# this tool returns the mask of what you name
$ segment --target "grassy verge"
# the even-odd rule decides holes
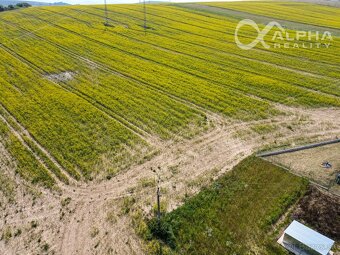
[[[273,225],[286,210],[292,204],[306,191],[307,183],[304,179],[295,176],[269,163],[257,158],[251,157],[244,160],[230,172],[219,179],[208,188],[202,191],[179,208],[163,217],[162,230],[158,231],[157,224],[151,220],[149,226],[154,239],[160,239],[172,248],[172,252],[182,254],[287,254],[276,243],[275,237],[270,234]]]

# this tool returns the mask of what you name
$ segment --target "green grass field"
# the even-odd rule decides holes
[[[307,182],[301,178],[295,176],[284,170],[258,158],[251,157],[244,160],[231,171],[189,200],[182,206],[166,215],[163,220],[166,225],[170,226],[174,234],[174,251],[179,254],[274,254],[288,254],[276,242],[276,235],[272,227],[287,208],[305,193],[307,186]]]
[[[238,22],[235,18],[173,4],[147,5],[148,29],[144,32],[142,5],[131,5],[109,5],[108,12],[111,28],[103,25],[104,6],[38,7],[0,13],[0,92],[0,109],[8,114],[2,114],[5,119],[17,121],[74,179],[90,179],[98,175],[111,175],[149,157],[157,150],[153,142],[191,138],[207,129],[207,112],[217,113],[238,121],[247,121],[268,118],[284,113],[274,107],[277,103],[288,106],[312,108],[340,106],[340,68],[339,39],[335,36],[330,49],[264,49],[259,45],[251,51],[245,51],[237,47],[234,41],[234,30]],[[315,11],[315,6],[308,4],[280,4],[273,1],[259,4],[249,3],[249,10],[241,3],[219,3],[214,6],[252,12],[263,15],[268,11],[272,16],[300,22],[302,18],[296,8],[308,7],[308,18],[304,22],[339,29],[338,9],[323,6],[320,13]],[[256,33],[249,28],[241,33],[243,40],[250,40]],[[67,71],[72,77],[64,80],[53,78]],[[13,157],[18,159],[19,150],[8,147]],[[66,179],[55,169],[50,169],[61,181]],[[25,170],[34,173],[37,168]]]

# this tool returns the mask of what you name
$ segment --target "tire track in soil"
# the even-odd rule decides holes
[[[50,82],[66,91],[75,95],[84,100],[90,104],[95,108],[106,116],[122,125],[125,128],[151,145],[156,145],[154,144],[159,140],[147,132],[114,112],[93,98],[87,95],[76,89],[72,90],[66,84],[62,82],[58,83],[50,79],[48,79]],[[45,75],[45,71],[28,60],[22,56],[14,52],[6,46],[0,42],[0,47],[12,56],[28,66],[43,76]],[[82,57],[78,57],[78,59],[82,59]]]
[[[0,117],[5,120],[7,125],[11,126],[11,131],[16,133],[24,143],[28,146],[27,144],[22,137],[22,136],[26,136],[35,145],[39,150],[43,152],[43,153],[59,170],[63,175],[67,177],[67,181],[69,181],[73,184],[76,184],[77,182],[63,167],[49,152],[49,151],[42,146],[29,132],[25,127],[23,127],[19,121],[0,103],[0,106],[3,111],[10,117],[12,121],[14,121],[15,125],[21,129],[19,130],[14,129],[6,120],[5,117],[0,114]],[[53,173],[56,179],[59,180],[59,178]],[[46,165],[44,162],[44,166],[48,169],[49,169]],[[33,150],[30,147],[31,151]]]
[[[186,31],[176,28],[168,26],[167,25],[155,22],[155,21],[150,20],[148,21],[152,23],[159,26],[178,31],[184,33],[201,37],[211,39],[225,43],[230,44],[234,44],[230,42],[229,42],[219,39],[217,39],[213,37],[207,36],[197,33]],[[291,54],[285,53],[281,53],[279,54],[275,52],[270,52],[271,54],[276,55],[283,55],[287,56],[291,58],[304,59],[303,57],[297,57]],[[137,13],[143,14],[143,12],[139,10],[131,9],[125,7],[119,6],[115,7],[118,9],[122,9],[126,11],[139,12]],[[109,13],[118,13],[121,15],[126,16],[133,19],[138,19],[130,14],[122,13],[116,11],[108,10]],[[171,20],[170,18],[163,16],[157,15],[153,13],[149,13],[147,14],[153,16],[167,20]],[[322,61],[317,63],[333,67],[337,67],[337,65],[336,64],[332,64],[328,62],[327,62]],[[255,51],[268,53],[268,51],[258,48],[255,49]],[[201,45],[201,46],[209,48],[219,51],[218,49],[212,47],[206,46]],[[195,27],[197,27],[197,25],[189,24],[188,25]],[[102,9],[94,7],[93,8],[95,9],[102,10]],[[178,21],[174,20],[174,22],[180,23],[182,22]],[[210,29],[204,28],[208,30]]]
[[[64,27],[58,25],[52,22],[38,17],[34,15],[25,14],[26,15],[38,19],[42,21],[47,22],[53,26],[62,30],[73,34],[79,37],[81,37],[87,40],[100,45],[109,49],[114,49],[123,53],[131,56],[137,58],[156,64],[164,66],[182,73],[196,77],[200,79],[208,81],[212,84],[219,87],[226,88],[233,92],[233,94],[238,94],[239,96],[244,95],[244,91],[240,89],[235,85],[228,87],[219,83],[190,72],[159,62],[153,60],[139,55],[108,44],[97,40],[74,31]],[[203,108],[203,107],[178,96],[174,95],[169,92],[167,92],[158,88],[157,85],[153,85],[130,75],[116,70],[114,68],[108,67],[110,69],[116,74],[117,72],[127,78],[140,84],[143,84],[147,86],[160,91],[164,94],[171,95],[178,98],[189,102],[197,107]],[[257,96],[252,94],[250,96],[250,92],[245,96],[251,97],[251,96],[255,97]],[[265,101],[261,97],[261,101]],[[331,95],[326,94],[330,97]]]
[[[132,195],[126,192],[130,188],[135,186],[142,177],[153,177],[148,168],[154,165],[161,165],[163,168],[173,164],[190,161],[191,156],[186,154],[178,155],[178,151],[189,151],[193,152],[194,160],[200,157],[199,152],[212,145],[219,145],[223,141],[228,149],[224,149],[214,156],[220,156],[218,164],[222,167],[218,175],[227,171],[245,157],[251,154],[260,147],[260,136],[250,138],[245,141],[238,139],[234,136],[237,131],[245,130],[252,125],[272,123],[272,120],[263,120],[244,123],[231,124],[231,119],[227,123],[223,117],[216,115],[209,117],[215,125],[214,129],[207,133],[190,141],[185,141],[179,144],[173,143],[162,149],[160,155],[141,165],[132,167],[128,170],[120,173],[110,181],[97,184],[81,184],[76,187],[62,185],[61,188],[64,196],[70,196],[76,208],[75,214],[69,215],[69,222],[64,222],[64,226],[61,227],[62,236],[61,241],[57,241],[52,247],[60,248],[61,254],[86,254],[88,245],[88,231],[93,219],[97,217],[96,211],[100,210],[105,204],[106,200],[111,199],[118,200],[123,197]],[[59,213],[56,209],[41,212],[35,211],[34,215],[18,221],[13,220],[9,224],[14,224],[28,222],[34,220],[42,220],[46,218],[53,218]],[[181,179],[194,179],[205,173],[206,169],[200,170],[192,168],[188,172],[179,174],[176,178]],[[305,137],[325,136],[325,131],[318,130],[309,132]],[[278,140],[285,141],[293,138],[297,138],[302,134],[285,134]],[[289,123],[291,116],[283,116],[276,118],[278,122],[274,123]],[[326,136],[339,134],[340,129],[335,128],[329,130]],[[166,186],[171,184],[174,180],[170,179],[161,184]],[[214,162],[216,157],[209,157],[208,166]],[[339,118],[333,118],[340,127]],[[314,117],[321,116],[320,111]],[[333,116],[325,114],[329,119]]]
[[[58,177],[50,170],[44,162],[27,144],[24,140],[19,132],[13,128],[5,118],[0,114],[0,120],[3,121],[10,130],[11,132],[20,142],[34,157],[45,169],[48,173],[53,179],[56,183],[56,185],[60,187],[64,186],[64,183],[60,181]]]
[[[296,69],[286,67],[261,60],[230,53],[220,52],[222,54],[229,56],[235,56],[240,59],[247,60],[257,63],[266,64],[266,65],[304,75],[311,76],[318,78],[328,79],[335,82],[339,82],[339,79],[334,78],[319,74],[315,74],[307,71],[303,71]],[[125,34],[114,31],[111,32],[139,43],[143,43],[174,54],[179,54],[201,60],[205,60],[204,58],[194,55],[163,46],[160,46],[149,41],[145,41]],[[260,72],[250,71],[246,69],[242,69],[242,67],[233,67],[233,69],[238,70],[244,72],[253,73],[260,76]],[[80,12],[94,16],[100,16],[94,13],[82,10],[73,10],[79,13]],[[73,16],[45,9],[44,10],[46,11],[68,17],[73,18]],[[211,62],[217,65],[228,68],[230,67],[226,65],[212,60]],[[263,77],[273,78],[272,76],[261,74]],[[309,88],[298,84],[293,84],[302,88]],[[275,77],[276,80],[283,81],[285,82],[286,80]],[[85,23],[87,22],[81,19],[77,19],[77,21]],[[117,22],[117,21],[109,18],[110,21]],[[313,91],[318,91],[320,90],[313,89]],[[156,33],[157,35],[162,36],[161,34]],[[333,94],[325,93],[328,95],[332,95]],[[133,27],[129,29],[134,30]],[[177,39],[171,38],[175,41]],[[187,44],[191,44],[188,41]],[[200,47],[204,47],[203,45]]]
[[[213,114],[213,112],[207,110],[203,107],[185,99],[160,89],[153,85],[137,79],[125,73],[116,70],[112,68],[101,62],[97,62],[81,56],[65,47],[48,39],[42,37],[19,26],[15,24],[4,21],[4,22],[22,30],[28,32],[36,37],[57,48],[64,52],[68,55],[98,68],[104,71],[117,76],[131,81],[149,90],[154,91],[167,96],[172,99],[182,104],[195,109],[203,113],[207,112]],[[55,23],[49,23],[62,30],[67,31],[67,30],[54,24]],[[76,33],[77,37],[80,35]]]
[[[259,143],[260,137],[253,137],[244,141],[234,138],[234,133],[238,131],[242,128],[248,127],[248,124],[243,124],[233,125],[219,126],[211,132],[195,140],[181,145],[177,145],[162,152],[162,154],[140,166],[137,166],[124,173],[118,175],[111,183],[107,183],[93,187],[90,192],[91,195],[95,195],[100,194],[101,199],[101,203],[94,206],[90,203],[80,209],[80,215],[73,218],[80,218],[87,212],[104,206],[104,201],[112,196],[119,194],[125,190],[133,187],[141,178],[152,177],[151,171],[149,170],[151,166],[159,165],[163,168],[172,164],[188,160],[187,156],[182,154],[178,156],[175,152],[179,150],[178,146],[185,151],[189,149],[192,151],[199,151],[211,144],[218,144],[222,140],[227,144],[228,150],[224,150],[218,159],[220,166],[224,166],[218,174],[218,176],[229,170],[240,161],[251,154],[260,147]],[[80,235],[83,232],[85,227],[79,232],[73,230],[71,223],[63,231],[67,233],[72,232],[72,234],[64,234],[66,240],[62,241],[62,246],[64,242],[69,244],[73,242],[68,239],[68,236]],[[204,173],[196,170],[196,173],[191,171],[183,173],[175,178],[183,179],[197,178]],[[326,134],[320,130],[313,132],[309,132],[306,137],[322,136]],[[291,138],[299,137],[299,133],[280,137],[279,141],[285,141]],[[169,187],[174,181],[170,179],[161,184]],[[73,250],[68,250],[64,248],[70,246],[67,245],[63,248],[71,254],[83,254],[77,253]],[[281,123],[285,123],[289,122],[290,117],[285,119],[281,119]],[[259,121],[256,123],[271,123],[271,120]],[[339,128],[332,131],[335,134],[340,132]],[[85,243],[81,243],[79,247],[86,247]],[[92,217],[88,216],[89,223]],[[83,236],[83,241],[88,239]],[[212,162],[217,158],[211,158]],[[180,192],[177,189],[176,193]]]
[[[218,86],[222,87],[226,87],[227,85],[207,78],[207,77],[202,76],[188,71],[184,71],[175,67],[156,61],[146,57],[143,57],[134,53],[122,50],[122,49],[114,47],[115,51],[116,50],[121,51],[125,53],[144,60],[170,68],[183,73],[194,76],[207,81]],[[82,35],[72,30],[70,30],[61,26],[57,25],[50,21],[42,19],[39,20],[50,22],[48,23],[58,28],[84,38],[93,42],[109,48],[113,47],[113,46],[107,44],[107,43],[96,40],[87,36]],[[316,93],[334,98],[337,98],[337,96],[333,94],[321,91],[315,88],[310,88],[296,83],[292,83],[293,85],[312,93]],[[228,87],[240,93],[244,93],[244,91],[238,89],[236,85],[232,85],[234,86]],[[239,68],[234,69],[239,70],[246,72],[251,73],[258,75],[260,74],[255,72],[249,71],[245,71]],[[176,52],[188,56],[195,58],[199,58],[188,54],[183,53],[179,52]],[[327,79],[330,79],[336,82],[339,82],[339,80],[334,78],[327,77]],[[285,82],[286,80],[275,77],[276,80]],[[280,66],[272,64],[271,66],[279,67]],[[263,75],[264,77],[274,78],[269,76]],[[131,39],[129,36],[123,35],[127,38]],[[61,16],[65,16],[64,14],[60,13]],[[298,71],[297,73],[302,72],[306,72],[304,71]],[[259,97],[252,93],[255,97]],[[118,35],[122,36],[121,34],[117,33]],[[260,62],[255,60],[256,63]],[[132,39],[139,41],[138,39]],[[248,60],[254,60],[249,58]],[[141,41],[145,43],[147,42]]]
[[[161,166],[161,175],[165,177],[161,185],[168,188],[167,198],[170,198],[171,210],[179,205],[175,196],[184,194],[187,188],[187,181],[195,180],[208,174],[214,166],[221,170],[215,173],[215,178],[229,170],[241,160],[250,155],[265,144],[273,144],[274,134],[264,140],[259,135],[249,134],[240,138],[235,135],[242,130],[247,130],[254,125],[265,124],[288,124],[293,122],[302,114],[308,115],[314,121],[308,124],[302,123],[295,133],[281,134],[277,141],[285,142],[300,137],[305,132],[309,132],[303,137],[315,139],[315,136],[324,138],[335,135],[340,134],[340,118],[336,118],[340,112],[337,108],[327,112],[322,110],[311,110],[299,109],[293,115],[279,116],[272,120],[253,121],[249,123],[234,123],[218,115],[210,116],[210,120],[214,123],[214,128],[208,132],[191,140],[171,144],[161,149],[160,154],[140,165],[131,166],[128,170],[121,172],[110,180],[99,183],[82,184],[77,187],[68,186],[62,190],[63,196],[71,198],[70,206],[73,210],[59,225],[59,233],[54,233],[47,237],[47,241],[52,244],[56,254],[93,254],[93,241],[90,235],[94,222],[99,223],[101,229],[108,229],[105,220],[105,207],[108,201],[115,200],[116,208],[119,208],[119,199],[128,196],[138,196],[142,199],[138,202],[143,204],[153,191],[144,189],[134,194],[127,192],[132,188],[136,187],[142,178],[154,178],[154,174],[150,170],[151,167]],[[137,238],[133,236],[123,236],[131,232],[131,226],[127,223],[122,223],[123,219],[119,217],[117,223],[111,229],[113,236],[120,236],[113,242],[120,252],[119,254],[130,254],[135,251],[142,255],[141,248]],[[36,213],[32,216],[19,221],[11,220],[9,224],[25,223],[35,219],[45,219],[46,222],[53,221],[57,218],[58,208],[51,210],[46,210],[47,205],[44,205],[45,210]],[[324,130],[323,119],[317,116],[327,116],[335,121],[334,126]],[[166,167],[179,164],[181,171],[174,176],[170,176]],[[125,242],[133,242],[132,248]],[[172,184],[176,184],[176,190],[172,189]],[[104,246],[108,244],[103,241]]]

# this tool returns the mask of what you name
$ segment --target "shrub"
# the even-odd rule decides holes
[[[176,240],[173,232],[172,227],[168,222],[162,219],[161,218],[160,223],[157,218],[153,218],[148,222],[148,226],[150,230],[152,236],[157,239],[162,241],[170,247],[174,249],[176,246]]]

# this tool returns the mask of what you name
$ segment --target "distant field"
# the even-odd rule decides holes
[[[256,14],[279,19],[299,22],[307,24],[311,24],[323,27],[333,28],[340,29],[340,10],[339,8],[323,6],[310,3],[295,2],[291,1],[281,2],[259,1],[254,4],[250,4],[246,0],[241,2],[229,2],[225,3],[221,2],[213,3],[204,3],[204,5],[214,6],[229,9],[247,12],[252,14]]]
[[[244,51],[234,44],[234,30],[238,21],[233,18],[179,6],[151,4],[147,6],[148,30],[144,31],[142,5],[109,5],[108,11],[110,27],[104,27],[104,6],[43,7],[0,13],[0,44],[0,113],[15,133],[24,138],[22,142],[36,152],[35,160],[46,159],[41,171],[52,173],[60,180],[66,182],[68,178],[89,180],[98,175],[108,178],[119,171],[150,157],[155,153],[160,142],[191,138],[209,128],[208,114],[217,113],[234,121],[249,121],[269,118],[285,113],[278,105],[310,108],[327,107],[340,107],[340,55],[338,38],[334,36],[334,41],[329,49],[264,49],[259,45],[251,51]],[[319,7],[322,11],[316,13],[314,5],[299,3],[267,3],[251,4],[248,10],[240,3],[217,3],[212,5],[262,14],[268,14],[295,21],[301,21],[300,8],[308,8],[304,15],[309,17],[304,22],[339,28],[339,10],[331,7]],[[14,158],[20,161],[21,149],[10,147],[7,142],[2,142]],[[242,38],[247,41],[256,34],[249,29],[242,32]],[[46,184],[46,178],[32,178]],[[50,161],[60,164],[57,168]],[[1,126],[5,123],[0,119]]]
[[[172,227],[175,239],[175,249],[178,254],[251,254],[255,253],[262,254],[288,254],[276,242],[276,237],[272,227],[289,206],[297,200],[306,190],[306,182],[301,178],[295,176],[284,170],[258,158],[250,157],[239,164],[229,173],[219,179],[208,188],[202,191],[179,208],[165,216],[164,221]]]

